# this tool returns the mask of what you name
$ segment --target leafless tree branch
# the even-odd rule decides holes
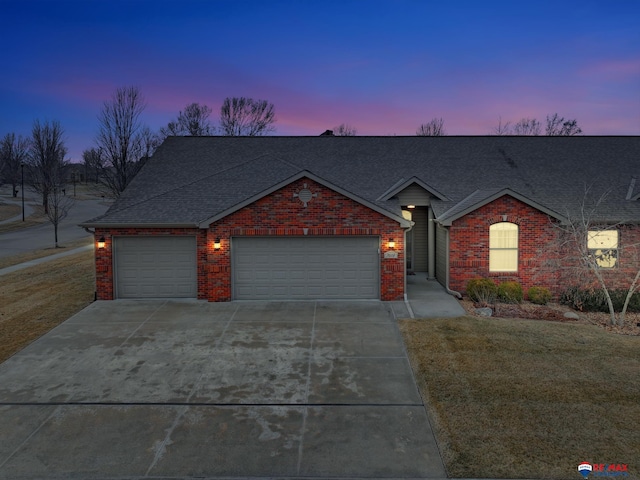
[[[274,124],[276,119],[274,105],[264,100],[255,100],[251,98],[241,97],[235,97],[231,98],[227,97],[223,102],[220,113],[220,128],[222,135],[229,136],[260,136],[265,135],[275,130]]]

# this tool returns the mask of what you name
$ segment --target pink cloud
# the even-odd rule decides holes
[[[622,82],[634,80],[640,83],[640,58],[616,60],[603,60],[590,64],[583,68],[580,72],[583,76],[595,76],[608,78],[617,81]]]

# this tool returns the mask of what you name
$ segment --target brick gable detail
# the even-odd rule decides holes
[[[208,230],[208,244],[212,245],[216,237],[221,239],[221,247],[219,252],[209,248],[208,261],[209,265],[215,265],[219,269],[209,275],[210,284],[207,298],[211,301],[226,301],[232,299],[232,283],[230,238],[240,236],[354,236],[358,235],[377,236],[381,238],[380,255],[380,298],[386,301],[404,299],[404,231],[397,222],[343,195],[307,178],[303,178],[292,183],[212,224]],[[384,254],[388,249],[387,242],[390,237],[396,241],[395,249],[398,253],[398,258],[384,258]],[[316,194],[307,203],[306,207],[296,195],[305,188]]]
[[[553,244],[557,234],[552,222],[552,218],[536,209],[510,196],[505,195],[455,221],[450,228],[450,287],[454,290],[464,292],[469,279],[485,277],[491,278],[498,283],[509,280],[518,281],[525,291],[530,287],[535,285],[544,286],[557,293],[559,286],[559,274],[549,263],[546,248],[549,244]],[[500,222],[509,222],[518,225],[518,270],[514,272],[489,272],[489,226]]]

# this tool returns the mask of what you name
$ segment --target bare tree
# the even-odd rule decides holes
[[[606,210],[605,201],[611,192],[607,191],[598,196],[593,194],[593,187],[585,188],[585,194],[577,211],[567,213],[565,222],[556,224],[559,231],[557,252],[553,261],[568,272],[577,282],[584,284],[586,278],[591,274],[604,295],[609,311],[611,324],[623,325],[629,303],[633,295],[640,287],[640,237],[635,244],[630,230],[626,236],[619,233],[627,228],[623,223],[605,224],[603,214]],[[620,280],[623,276],[629,279],[624,304],[618,317],[611,296],[611,286],[612,276]],[[618,264],[624,257],[627,266],[623,270]]]
[[[356,127],[346,123],[343,123],[333,128],[333,135],[336,136],[355,136],[357,135],[357,131]]]
[[[495,135],[500,136],[504,136],[511,135],[511,122],[502,123],[501,117],[499,117],[499,122],[498,126],[493,129],[492,134]]]
[[[99,150],[95,148],[91,148],[83,151],[82,155],[85,168],[85,176],[87,179],[91,176],[94,176],[96,185],[99,181],[101,172],[104,167],[104,160],[101,155]]]
[[[12,193],[13,197],[17,196],[18,189],[17,188],[21,181],[21,166],[28,158],[30,143],[29,139],[21,136],[17,136],[13,133],[9,133],[5,135],[0,143],[0,178],[4,181],[12,185]]]
[[[197,103],[191,103],[185,107],[184,111],[180,111],[176,120],[169,122],[168,126],[160,128],[160,135],[163,139],[169,136],[202,136],[213,135],[215,132],[215,127],[211,125],[209,119],[212,109],[206,105],[201,105]]]
[[[30,183],[33,189],[38,193],[42,195],[42,202],[45,213],[48,213],[48,207],[49,195],[52,190],[59,187],[60,178],[56,173],[65,162],[64,158],[67,152],[63,138],[64,131],[58,121],[40,123],[37,119],[33,125],[28,162],[30,173]]]
[[[73,205],[73,200],[68,196],[66,196],[65,183],[67,164],[59,162],[51,173],[52,186],[48,192],[48,203],[47,216],[54,228],[55,249],[59,247],[58,240],[58,228],[63,219],[67,217],[69,211]]]
[[[153,132],[150,128],[145,126],[141,131],[142,145],[142,153],[140,161],[142,163],[141,167],[155,152],[155,151],[159,146],[162,143],[163,139],[160,135]]]
[[[523,118],[515,124],[513,128],[513,135],[524,135],[537,136],[541,134],[541,130],[542,128],[540,122],[534,118]]]
[[[492,132],[493,135],[529,135],[536,136],[542,134],[542,124],[536,118],[522,118],[512,127],[510,121],[503,124],[500,118],[498,126]],[[546,116],[546,121],[545,136],[567,136],[580,135],[582,132],[575,119],[567,120],[555,113],[556,114]]]
[[[96,138],[96,142],[105,164],[100,181],[113,196],[118,197],[135,176],[141,167],[140,159],[144,153],[143,136],[143,127],[140,121],[140,116],[146,106],[140,90],[135,86],[117,88],[111,99],[104,102],[103,108],[98,117],[99,123],[99,130]]]
[[[241,97],[235,97],[231,98],[227,97],[222,104],[220,114],[220,127],[222,135],[231,136],[258,136],[265,135],[274,131],[275,115],[274,105],[264,100],[255,100],[251,98]]]
[[[444,128],[444,120],[441,118],[434,118],[427,123],[421,124],[416,133],[417,136],[445,136],[446,132]]]
[[[576,119],[571,119],[565,120],[564,117],[560,117],[556,112],[551,116],[547,114],[546,121],[546,127],[545,134],[548,136],[573,136],[582,134],[582,130],[578,125]]]

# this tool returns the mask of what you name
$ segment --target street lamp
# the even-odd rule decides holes
[[[25,219],[25,214],[24,193],[24,164],[25,163],[21,162],[21,183],[22,203],[22,220],[24,223]]]

